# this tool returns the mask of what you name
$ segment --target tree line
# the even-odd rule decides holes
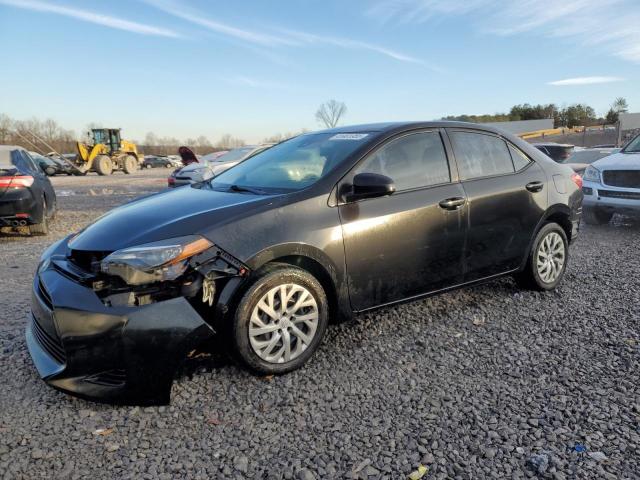
[[[607,113],[604,117],[597,117],[595,111],[591,106],[584,104],[574,104],[560,108],[554,104],[545,104],[531,105],[527,103],[513,106],[508,113],[503,113],[479,115],[467,115],[447,116],[442,119],[479,123],[547,119],[553,118],[555,128],[612,124],[618,123],[619,114],[628,112],[628,105],[626,99],[620,97],[615,99]]]

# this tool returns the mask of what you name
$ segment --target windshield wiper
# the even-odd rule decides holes
[[[265,195],[266,193],[265,191],[258,189],[250,187],[237,185],[234,184],[229,187],[230,192],[231,191],[238,192],[245,192],[252,193],[258,195]]]

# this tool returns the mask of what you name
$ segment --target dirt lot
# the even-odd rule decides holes
[[[147,408],[115,407],[78,400],[48,388],[38,377],[27,352],[23,336],[33,274],[41,251],[51,242],[85,225],[103,212],[135,197],[164,188],[167,171],[153,170],[130,176],[57,177],[53,180],[59,196],[59,216],[48,238],[28,238],[17,235],[0,236],[0,478],[298,478],[404,478],[421,464],[429,468],[424,478],[639,478],[640,461],[640,223],[618,217],[611,226],[585,228],[573,247],[568,274],[556,292],[544,294],[519,291],[510,279],[360,316],[355,321],[331,327],[319,352],[305,368],[278,378],[257,378],[225,361],[200,361],[174,384],[172,406]]]

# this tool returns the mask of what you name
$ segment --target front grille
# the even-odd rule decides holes
[[[40,298],[51,311],[53,308],[52,300],[50,295],[38,277],[37,280],[37,284],[38,294]]]
[[[605,170],[603,173],[603,182],[607,185],[625,188],[640,188],[640,170]]]
[[[87,378],[84,380],[87,382],[110,387],[116,387],[124,385],[126,380],[126,374],[125,370],[121,369],[112,369],[114,370],[105,371]]]
[[[95,272],[99,271],[99,262],[112,252],[96,251],[88,251],[71,249],[68,255],[68,260],[74,265],[87,272]]]
[[[640,200],[640,192],[626,192],[622,191],[600,190],[599,188],[598,193],[599,197],[615,198],[635,200]]]
[[[60,340],[56,337],[53,337],[42,328],[34,317],[32,315],[32,331],[35,338],[42,348],[59,363],[64,364],[66,361],[66,357],[65,352]]]

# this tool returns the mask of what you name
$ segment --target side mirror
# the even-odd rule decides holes
[[[395,185],[392,179],[384,175],[373,173],[360,173],[354,176],[351,191],[345,193],[345,199],[348,201],[354,201],[368,198],[372,198],[390,195],[395,192]]]

